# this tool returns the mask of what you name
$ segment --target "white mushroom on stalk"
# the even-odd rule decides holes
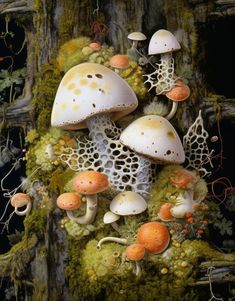
[[[170,90],[171,90],[174,85],[175,81],[174,74],[174,60],[172,54],[172,52],[182,49],[179,43],[173,34],[167,30],[163,29],[159,29],[161,30],[156,31],[151,38],[149,45],[149,52],[148,50],[149,55],[155,55],[160,54],[161,58],[160,59],[160,63],[156,63],[156,70],[150,74],[146,75],[147,79],[144,83],[150,83],[150,91],[154,86],[156,89],[156,93],[161,94]]]
[[[90,130],[90,137],[94,146],[99,154],[99,159],[101,167],[111,167],[113,163],[110,157],[110,151],[106,146],[109,138],[107,133],[113,132],[114,126],[113,122],[130,113],[135,110],[138,104],[137,97],[129,85],[117,74],[108,68],[102,65],[93,63],[82,63],[70,69],[63,78],[60,84],[54,102],[51,117],[51,124],[53,126],[68,130],[76,130],[86,128]],[[104,172],[109,176],[110,168]]]
[[[146,40],[147,38],[143,33],[139,32],[133,32],[128,35],[128,39],[132,42],[132,45],[130,49],[128,49],[128,53],[127,51],[129,57],[136,60],[137,59],[139,58],[138,51],[137,52],[138,42]]]
[[[170,210],[171,213],[173,217],[178,218],[184,218],[186,213],[191,213],[195,210],[193,208],[195,203],[196,203],[193,197],[193,193],[194,194],[192,190],[185,190],[184,192],[179,194],[176,199],[176,203]]]
[[[120,193],[114,197],[110,204],[110,211],[119,216],[126,216],[135,215],[139,214],[143,212],[147,209],[147,204],[145,200],[142,196],[135,192],[131,191],[126,191]],[[127,244],[127,240],[122,238],[110,237],[105,237],[98,242],[98,248],[100,248],[103,242],[112,241],[119,243]]]
[[[179,137],[176,131],[169,121],[163,117],[156,115],[147,115],[139,118],[133,122],[121,133],[120,140],[123,144],[138,154],[143,163],[142,166],[146,166],[138,173],[138,182],[143,183],[143,187],[146,191],[150,191],[150,182],[149,180],[151,171],[149,167],[150,166],[150,162],[162,164],[180,164],[184,162],[185,156],[183,147]]]
[[[103,217],[103,220],[104,224],[111,224],[111,225],[115,231],[119,232],[119,228],[117,223],[115,222],[120,219],[120,216],[110,211],[108,211],[108,213],[107,211]]]

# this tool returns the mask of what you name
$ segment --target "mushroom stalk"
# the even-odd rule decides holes
[[[112,222],[114,223],[111,223],[112,228],[120,234],[120,230],[118,224],[116,222]]]
[[[79,224],[91,224],[94,220],[96,215],[97,209],[97,196],[96,194],[94,195],[87,195],[86,198],[87,202],[86,209],[86,214],[82,216],[76,217],[74,216],[73,211],[69,210],[66,210],[67,216],[72,220]]]
[[[105,242],[109,241],[114,242],[121,243],[119,244],[127,245],[128,243],[127,239],[114,237],[107,237],[103,238],[99,241],[97,245],[97,249],[101,249],[101,245]]]
[[[141,270],[140,263],[137,261],[135,261],[136,268],[136,272],[135,273],[137,277],[141,275]]]
[[[17,210],[21,207],[15,207],[15,208],[14,212],[19,216],[23,216],[28,214],[31,210],[32,206],[32,202],[28,202],[25,210],[21,211]]]
[[[172,103],[171,111],[164,117],[168,120],[172,119],[176,112],[178,107],[178,102],[174,101]]]
[[[101,162],[101,166],[106,169],[105,170],[105,174],[110,173],[110,169],[112,166],[112,160],[110,157],[109,151],[107,146],[109,138],[107,135],[107,133],[113,134],[114,130],[114,125],[109,114],[104,114],[102,115],[97,115],[90,117],[87,121],[86,119],[86,124],[89,130],[89,135],[97,150],[99,154]]]

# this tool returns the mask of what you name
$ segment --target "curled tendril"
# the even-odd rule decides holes
[[[220,204],[224,202],[228,197],[235,193],[235,187],[233,187],[231,181],[226,177],[221,177],[207,184],[212,187],[211,188],[212,197],[216,199]],[[222,192],[217,192],[219,190]],[[219,189],[220,188],[222,189]]]

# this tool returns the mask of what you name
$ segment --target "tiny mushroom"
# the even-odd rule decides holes
[[[109,183],[107,177],[103,174],[99,172],[95,171],[87,170],[89,171],[84,171],[79,173],[73,180],[73,186],[77,193],[79,193],[85,195],[86,197],[87,204],[86,209],[86,214],[83,216],[78,217],[74,219],[77,223],[82,224],[89,224],[93,222],[95,218],[97,210],[97,194],[104,191],[105,190],[109,187]]]
[[[81,207],[81,197],[77,194],[72,192],[68,192],[66,193],[62,193],[57,199],[57,205],[60,209],[65,210],[66,210],[67,215],[71,220],[75,220],[78,218],[74,216],[73,211]]]
[[[171,176],[170,177],[170,181],[173,186],[177,188],[184,189],[190,187],[188,186],[194,184],[201,178],[194,172],[183,168],[177,171]]]
[[[114,68],[115,68],[115,72],[119,73],[119,70],[128,68],[129,66],[129,60],[127,56],[123,54],[117,54],[113,56],[112,56],[110,60],[110,66]]]
[[[135,60],[139,58],[139,55],[137,49],[138,42],[146,40],[147,38],[143,33],[139,32],[133,32],[128,35],[128,39],[132,42],[132,45],[130,49],[128,49],[127,53],[130,58]]]
[[[100,43],[96,42],[91,42],[93,43],[90,43],[89,47],[95,51],[99,51],[102,47]]]
[[[12,196],[10,201],[12,206],[16,209],[14,211],[17,215],[22,216],[23,216],[27,214],[31,211],[32,205],[32,200],[30,196],[24,193],[18,193]],[[21,211],[20,211],[17,209],[23,207],[26,206],[25,210]]]
[[[153,162],[161,164],[165,164],[169,163],[174,164],[179,164],[183,163],[185,159],[185,155],[183,147],[179,137],[173,126],[172,126],[168,120],[163,117],[156,115],[147,115],[137,119],[128,126],[121,134],[120,139],[121,143],[137,153],[142,161],[143,168],[138,175],[140,184],[145,182],[144,187],[146,191],[150,191],[150,183],[146,181],[150,176],[151,172],[149,167],[151,162]],[[141,180],[141,178],[146,180]]]
[[[114,229],[118,232],[119,232],[119,228],[116,222],[116,221],[120,219],[120,216],[110,211],[109,211],[107,212],[106,212],[103,218],[104,225],[105,224],[111,224],[111,225],[113,228]]]
[[[161,253],[168,247],[170,240],[170,236],[168,228],[163,224],[159,222],[149,222],[144,224],[138,229],[137,234],[137,241],[138,243],[143,245],[147,252],[153,254],[157,254]]]
[[[178,102],[180,102],[185,100],[189,98],[190,94],[190,89],[182,80],[178,79],[179,80],[176,80],[175,84],[172,89],[165,94],[167,98],[173,101],[171,110],[165,118],[169,120],[174,116],[177,110],[178,104]]]
[[[136,265],[136,276],[140,276],[141,272],[141,267],[140,269],[139,261],[143,259],[145,254],[145,249],[143,245],[138,243],[136,243],[128,246],[125,251],[125,255],[129,260],[134,261],[135,261]]]
[[[170,210],[173,206],[173,204],[169,203],[164,203],[160,208],[158,215],[158,216],[162,222],[163,221],[166,222],[174,220],[174,217],[172,215]]]
[[[129,40],[132,41],[132,48],[137,48],[138,43],[139,41],[143,41],[147,39],[147,38],[143,33],[139,32],[133,32],[129,34],[128,37]]]

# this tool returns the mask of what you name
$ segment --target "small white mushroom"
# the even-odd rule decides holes
[[[185,190],[184,192],[179,194],[176,199],[176,205],[170,209],[171,214],[176,218],[184,218],[186,213],[191,213],[195,210],[193,210],[193,206],[195,203],[194,199],[193,198],[193,191],[191,190]]]
[[[105,224],[111,224],[111,225],[115,231],[116,230],[119,234],[120,231],[117,223],[115,222],[120,219],[120,216],[110,211],[109,211],[107,212],[106,212],[103,218],[104,225]]]

